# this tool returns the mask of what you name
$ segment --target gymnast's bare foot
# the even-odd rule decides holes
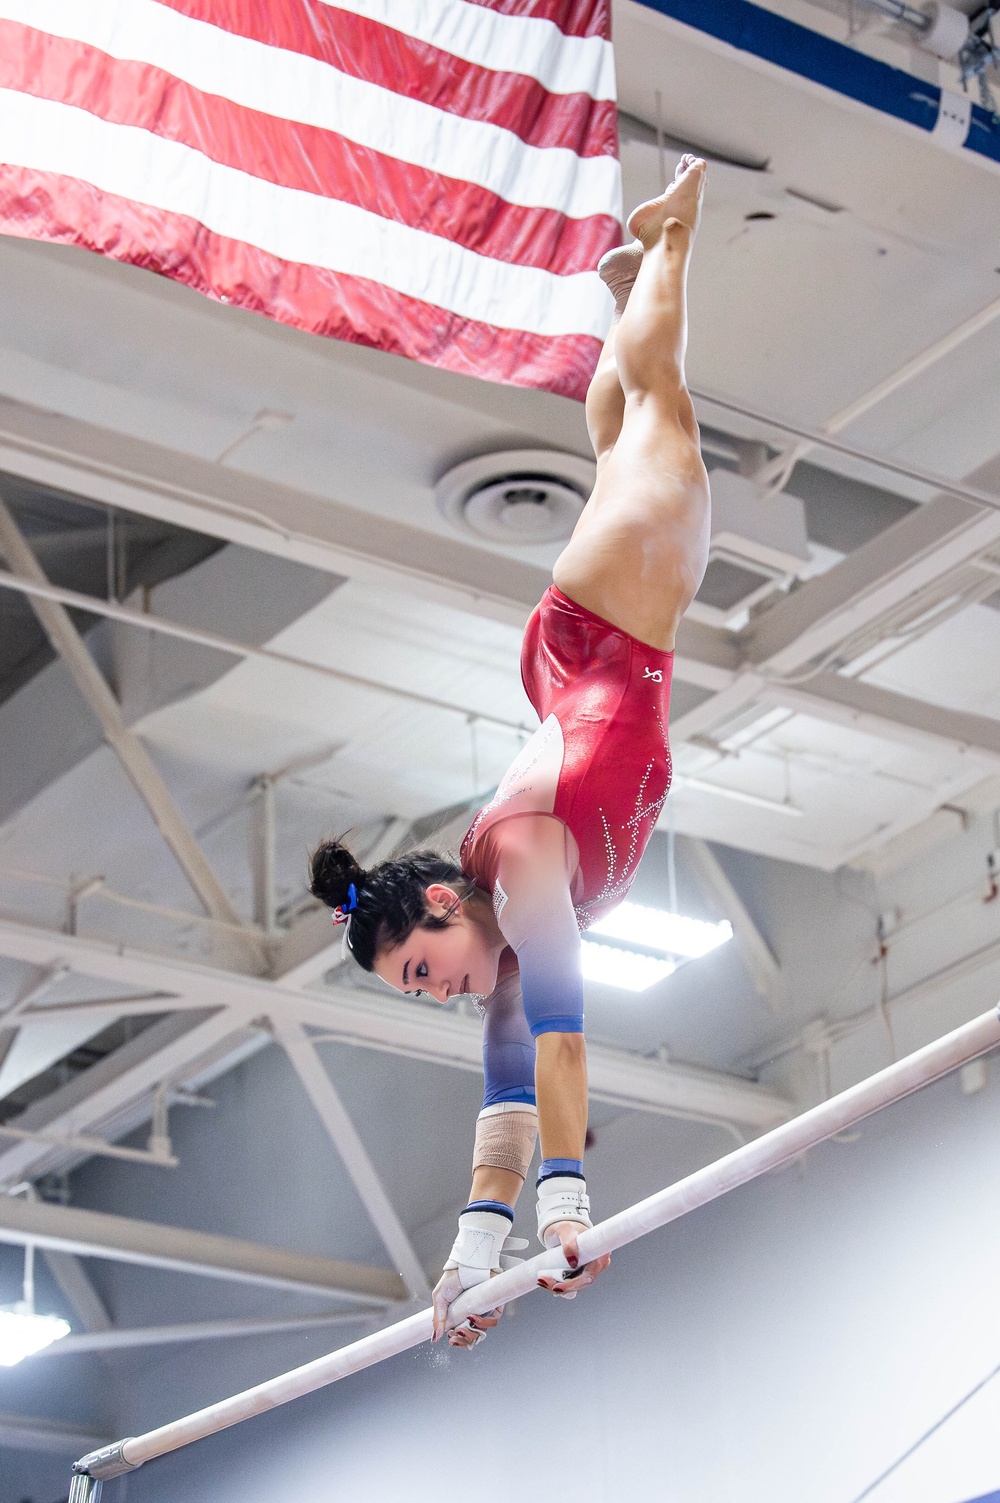
[[[674,220],[694,232],[698,226],[707,165],[705,161],[690,154],[685,154],[678,163],[674,179],[663,195],[639,205],[628,218],[628,230],[648,249],[655,244],[667,221]]]

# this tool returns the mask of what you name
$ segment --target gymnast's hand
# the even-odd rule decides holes
[[[547,1239],[557,1234],[567,1266],[570,1272],[566,1274],[544,1273],[538,1277],[538,1286],[564,1298],[573,1298],[580,1290],[589,1286],[610,1265],[611,1255],[607,1253],[580,1267],[577,1235],[587,1228],[581,1223],[568,1220],[556,1223],[548,1229]]]
[[[496,1326],[503,1312],[502,1305],[487,1313],[471,1316],[451,1330],[447,1329],[450,1306],[464,1291],[458,1268],[445,1268],[433,1292],[433,1303],[434,1317],[432,1341],[437,1343],[446,1333],[450,1345],[457,1348],[466,1349],[473,1347],[484,1338],[488,1330]]]

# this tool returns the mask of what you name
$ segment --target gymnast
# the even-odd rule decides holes
[[[332,907],[356,962],[405,994],[428,994],[443,1004],[456,995],[473,994],[483,1010],[485,1097],[476,1130],[471,1195],[434,1296],[434,1339],[471,1347],[497,1322],[503,1307],[449,1328],[449,1305],[464,1291],[505,1267],[516,1203],[540,1133],[542,1161],[537,1183],[538,1235],[544,1247],[560,1247],[566,1267],[538,1280],[550,1292],[571,1297],[608,1266],[607,1256],[580,1266],[577,1236],[591,1224],[583,1161],[588,1116],[579,932],[624,899],[667,794],[671,769],[667,725],[675,631],[705,572],[709,539],[709,492],[695,415],[684,377],[687,266],[700,214],[706,164],[686,154],[663,196],[640,205],[627,221],[635,242],[605,256],[599,269],[615,298],[615,315],[587,396],[586,417],[597,460],[596,485],[523,637],[522,681],[541,722],[465,835],[458,864],[431,852],[416,852],[365,871],[339,841],[322,843],[311,858],[311,892]]]

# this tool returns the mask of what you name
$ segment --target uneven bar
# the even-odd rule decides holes
[[[786,1163],[829,1138],[1000,1045],[1000,1009],[992,1010],[671,1186],[603,1222],[581,1236],[580,1249],[588,1260],[623,1246]],[[431,1335],[432,1316],[429,1308],[376,1333],[235,1396],[149,1432],[91,1453],[77,1461],[70,1503],[99,1503],[100,1481],[128,1473],[148,1461],[292,1400],[425,1342]],[[454,1323],[535,1290],[539,1273],[562,1265],[559,1250],[549,1250],[467,1293],[452,1306]]]

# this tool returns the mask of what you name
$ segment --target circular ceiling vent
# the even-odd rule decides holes
[[[519,450],[484,455],[452,468],[435,486],[438,507],[450,521],[491,541],[524,546],[561,541],[570,536],[595,481],[594,462],[561,452],[542,450]]]

